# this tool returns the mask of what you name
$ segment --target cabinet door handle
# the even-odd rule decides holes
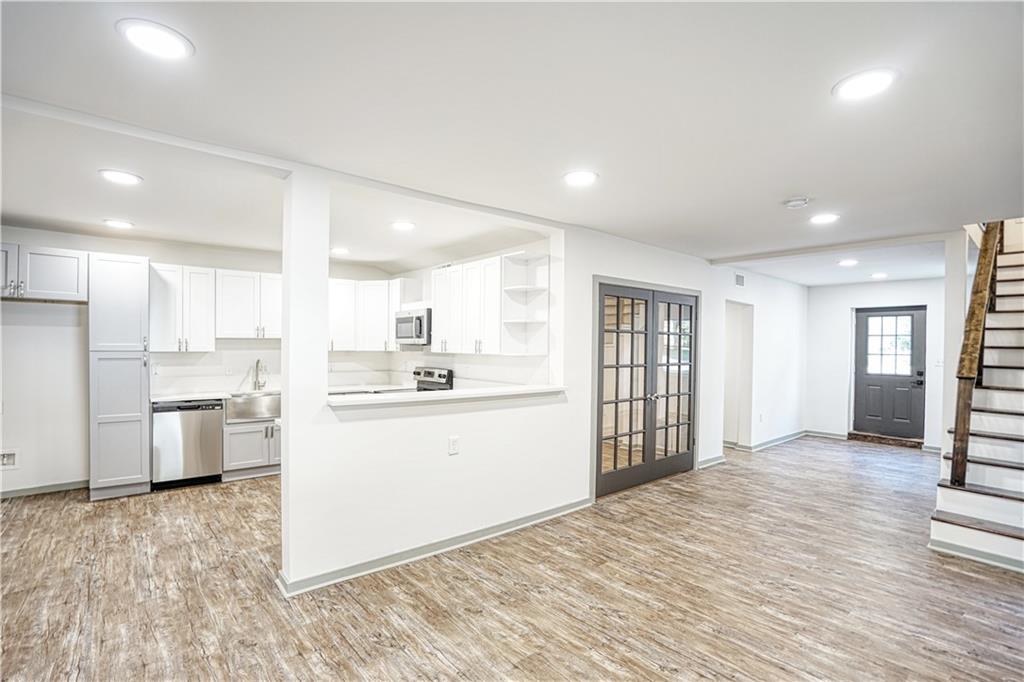
[[[180,338],[179,337],[177,342],[178,346],[178,351],[181,352],[182,350],[182,339]]]
[[[20,297],[24,297],[24,293],[25,287],[24,281],[19,281],[18,288],[18,296]]]
[[[148,338],[147,336],[143,336],[143,349],[144,351],[148,351]]]
[[[142,359],[144,368],[145,367],[148,367],[148,355],[146,355],[144,354]]]
[[[16,289],[14,280],[10,280],[10,281],[5,288],[5,295],[9,296],[13,296],[15,293],[15,289]]]
[[[185,342],[185,351],[188,352],[189,350],[189,341],[186,337]]]

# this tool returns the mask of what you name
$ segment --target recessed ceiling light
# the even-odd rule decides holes
[[[331,254],[335,256],[344,256],[350,253],[349,249],[345,247],[336,247],[331,249]]]
[[[106,226],[117,229],[129,229],[134,226],[132,222],[124,220],[118,219],[104,219],[103,222]]]
[[[397,231],[410,231],[414,230],[416,226],[415,223],[408,221],[396,221],[392,223],[393,230],[394,229]]]
[[[838,262],[838,265],[842,267],[852,267],[858,265],[859,261],[855,259],[843,259]]]
[[[567,173],[563,176],[565,183],[572,187],[585,187],[594,184],[598,177],[598,173],[588,170],[575,170]]]
[[[838,214],[828,213],[824,213],[820,214],[817,214],[811,217],[810,222],[816,225],[827,225],[836,222],[839,218]]]
[[[195,51],[194,45],[182,34],[166,26],[148,20],[132,18],[126,18],[117,22],[116,27],[119,33],[133,45],[142,51],[158,58],[172,60],[181,59],[191,56]]]
[[[880,280],[885,279],[888,277],[887,273],[877,272],[879,273],[873,273],[871,276],[872,279]]]
[[[891,86],[898,74],[892,69],[874,69],[852,75],[838,82],[832,89],[832,94],[842,100],[853,101],[865,99],[879,94]]]
[[[125,171],[109,169],[100,169],[98,172],[102,178],[112,183],[122,185],[137,185],[141,183],[143,179],[141,176]]]
[[[792,197],[782,202],[783,206],[788,209],[800,209],[804,208],[809,204],[810,200],[808,197]]]

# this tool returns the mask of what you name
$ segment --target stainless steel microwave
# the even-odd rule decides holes
[[[398,312],[395,316],[395,336],[397,344],[416,345],[429,345],[431,334],[431,309],[427,308],[419,310]]]

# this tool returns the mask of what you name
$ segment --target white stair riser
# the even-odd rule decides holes
[[[969,437],[968,452],[970,456],[993,459],[1010,462],[1024,463],[1024,444],[1018,442],[995,439],[975,437]]]
[[[1024,558],[1024,541],[1006,536],[945,523],[938,521],[931,521],[931,539],[947,545],[951,545],[981,553],[1006,558],[1008,563],[1019,569]],[[937,550],[942,551],[943,547],[939,546]]]
[[[996,349],[986,348],[984,352],[984,363],[987,365],[1000,365],[1019,366],[1024,367],[1024,348],[1020,349]]]
[[[1011,328],[1015,328],[1024,327],[1024,312],[989,312],[986,317],[986,329]]]
[[[939,486],[937,490],[937,499],[936,508],[939,510],[1008,525],[1020,528],[1024,527],[1024,501],[1010,499],[989,495],[980,494]]]
[[[1024,411],[1024,392],[1010,391],[1004,391],[980,388],[975,388],[973,402],[974,407],[1020,411]]]
[[[983,372],[983,376],[982,381],[984,386],[994,386],[1005,387],[1024,388],[1024,369],[994,369],[987,366]]]
[[[996,311],[999,312],[1020,311],[1024,311],[1024,296],[1019,297],[1000,297],[996,299]]]
[[[1024,470],[1011,469],[968,462],[967,471],[967,484],[976,484],[1017,492],[1024,492]],[[951,460],[942,459],[942,478],[950,478]]]
[[[973,412],[971,420],[971,430],[1003,434],[1024,436],[1024,416],[1016,415],[1009,415],[980,412]],[[1020,447],[1024,448],[1024,443],[1020,443]]]
[[[997,282],[996,289],[996,293],[1001,295],[1024,294],[1024,281],[1018,281],[1016,282]]]
[[[996,267],[1017,266],[1024,265],[1024,253],[1011,253],[1013,254],[997,255]]]
[[[1024,347],[1024,330],[1007,330],[987,329],[984,337],[984,341],[987,346],[999,346]]]
[[[1019,279],[1024,278],[1024,267],[999,267],[996,272],[997,281],[1000,280]]]

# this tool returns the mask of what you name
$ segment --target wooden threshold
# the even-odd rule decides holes
[[[923,439],[907,438],[853,431],[849,431],[847,438],[848,440],[895,446],[921,450],[923,446]]]

